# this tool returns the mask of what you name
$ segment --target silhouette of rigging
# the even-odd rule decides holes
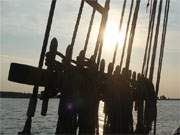
[[[104,59],[101,59],[101,55],[103,50],[104,34],[108,18],[108,14],[110,6],[110,0],[106,0],[104,7],[99,4],[97,0],[81,0],[80,6],[71,42],[66,49],[65,55],[58,51],[58,39],[54,37],[50,42],[49,51],[46,52],[54,13],[56,4],[56,0],[52,0],[51,6],[39,62],[38,68],[27,65],[24,65],[16,63],[11,63],[8,80],[29,85],[34,85],[33,92],[29,102],[27,113],[27,118],[22,132],[18,134],[31,134],[32,117],[34,117],[36,109],[38,89],[40,85],[45,88],[41,93],[41,98],[42,102],[41,115],[45,116],[47,115],[49,98],[57,96],[59,97],[59,101],[57,125],[55,134],[99,134],[98,112],[100,100],[104,102],[104,116],[103,134],[148,134],[152,129],[153,121],[154,123],[154,134],[156,134],[157,100],[161,75],[162,65],[167,27],[170,2],[170,0],[166,0],[164,15],[162,35],[161,39],[159,61],[158,65],[157,80],[155,87],[154,88],[153,82],[155,63],[159,36],[161,16],[163,5],[163,0],[159,0],[159,7],[155,32],[154,31],[154,26],[156,15],[156,11],[158,0],[148,0],[147,9],[150,5],[150,17],[147,38],[141,74],[130,70],[131,54],[133,50],[133,43],[135,36],[141,0],[131,1],[127,24],[126,33],[121,55],[120,64],[115,66],[116,54],[117,56],[118,43],[117,43],[114,51],[112,63],[108,63],[107,74],[105,71],[106,63]],[[85,3],[93,8],[84,47],[79,53],[75,61],[72,56],[76,38],[81,18]],[[95,47],[94,52],[90,58],[86,58],[86,53],[96,12],[101,13],[101,21],[98,35]],[[127,0],[124,0],[121,15],[119,27],[119,31],[121,31],[126,8]],[[136,127],[134,127],[133,109],[136,111],[137,115]],[[125,66],[122,70],[123,61],[126,47],[127,49],[127,54]],[[149,65],[151,50],[152,52],[150,68]],[[44,63],[45,63],[46,69],[42,69]],[[56,60],[56,57],[60,57],[60,61]],[[133,9],[135,3],[135,8]]]

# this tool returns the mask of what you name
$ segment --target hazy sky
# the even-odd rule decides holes
[[[10,62],[14,62],[37,66],[42,45],[50,4],[52,0],[45,0],[41,1],[33,0],[0,0],[1,21],[0,22],[1,26],[0,41],[0,76],[0,90],[13,91],[19,91],[28,92],[32,91],[32,86],[23,85],[7,81]],[[180,97],[180,33],[180,0],[171,0],[169,19],[165,50],[160,89],[160,95],[164,94],[169,97]],[[80,4],[80,0],[57,0],[57,4],[51,32],[50,39],[57,36],[59,44],[58,50],[64,53],[66,47],[70,43],[75,22]],[[134,71],[140,72],[142,67],[142,62],[144,53],[145,43],[147,35],[148,19],[148,13],[146,13],[146,8],[147,0],[140,0],[142,1],[139,15],[132,56],[130,68]],[[123,0],[111,0],[108,24],[107,27],[107,37],[113,41],[110,45],[107,40],[103,52],[102,57],[106,59],[106,66],[112,59],[112,55],[114,48],[114,34],[117,32],[118,28],[122,5]],[[83,12],[79,30],[76,41],[73,56],[75,57],[83,47],[92,9],[86,4]],[[100,16],[97,12],[87,52],[87,57],[89,57],[93,52],[95,44],[100,20]],[[122,49],[120,44],[116,64],[119,64],[121,52]],[[123,32],[126,25],[128,12],[126,11]],[[127,6],[129,11],[130,0],[128,0]],[[100,4],[104,5],[104,0],[100,0]],[[155,77],[157,71],[155,69]],[[161,36],[161,30],[160,32],[160,38]],[[163,20],[163,13],[162,18]]]

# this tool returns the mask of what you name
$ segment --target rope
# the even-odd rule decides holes
[[[159,60],[157,75],[156,88],[156,96],[158,96],[159,88],[160,81],[161,77],[162,64],[163,60],[164,50],[165,44],[166,34],[168,21],[169,9],[170,4],[170,0],[166,0],[166,3],[164,16],[163,29],[161,43],[160,53]],[[156,129],[157,117],[154,122],[154,135],[156,134]]]
[[[93,8],[93,12],[92,13],[90,22],[87,35],[86,38],[84,48],[84,56],[86,54],[87,48],[88,45],[91,32],[91,31],[93,24],[94,19],[96,10],[97,9]],[[96,1],[97,3],[97,0]]]
[[[166,5],[167,3],[166,7],[166,11],[164,16],[163,31],[161,45],[160,54],[159,61],[158,74],[156,86],[156,95],[158,95],[159,87],[160,78],[162,66],[163,57],[164,53],[164,49],[166,36],[167,26],[168,20],[169,8],[170,4],[170,0],[165,0],[167,1]]]
[[[102,15],[102,17],[99,31],[98,36],[96,43],[95,50],[94,51],[94,55],[96,59],[98,52],[98,51],[100,44],[100,43],[102,40],[103,35],[106,23],[107,19],[107,13],[108,11],[106,10],[109,10],[109,6],[110,0],[106,0],[105,7],[105,11]]]
[[[161,15],[162,7],[163,0],[160,0],[159,7],[158,15],[156,29],[154,40],[154,41],[153,51],[151,61],[150,71],[149,78],[152,82],[153,78],[155,64],[156,53],[158,41],[159,32],[159,28],[161,19]]]
[[[78,15],[75,26],[73,33],[73,35],[71,43],[72,51],[74,46],[74,45],[77,33],[80,22],[81,17],[84,5],[84,0],[81,0],[81,2],[79,10]],[[74,52],[71,52],[71,56],[72,58],[72,53]]]
[[[43,44],[40,57],[39,63],[38,67],[41,68],[43,67],[44,60],[47,47],[49,37],[52,23],[53,18],[54,14],[54,12],[56,4],[56,0],[52,0],[51,6],[48,19],[47,25],[44,38]],[[33,96],[37,97],[38,91],[38,86],[34,86],[33,91]],[[33,115],[34,117],[34,114]]]
[[[150,38],[148,51],[146,64],[145,73],[146,78],[147,76],[147,75],[149,67],[149,63],[151,51],[152,43],[154,31],[154,20],[152,26],[152,31],[150,35]],[[155,15],[154,16],[155,18]]]
[[[150,56],[148,55],[147,54],[147,50],[149,55],[150,54],[151,46],[152,39],[153,35],[154,24],[156,12],[157,2],[157,0],[155,0],[153,4],[153,7],[151,16],[148,28],[148,34],[146,44],[145,52],[143,61],[142,70],[142,74],[145,74],[146,59],[148,63],[150,63],[148,61],[150,60],[147,60],[147,56]],[[149,46],[149,50],[148,52],[148,48]],[[147,69],[148,67],[149,66],[146,67]]]
[[[150,3],[150,16],[152,13],[154,0],[151,0]]]
[[[147,77],[147,75],[149,68],[149,64],[150,60],[149,62],[150,59],[151,49],[153,37],[154,29],[154,20],[152,26],[152,31],[150,36],[150,40],[148,52],[147,57],[148,55],[147,60],[145,72],[145,76]],[[154,18],[155,20],[155,15],[156,11],[154,14]],[[156,0],[154,0],[154,1],[155,1]],[[157,3],[156,4],[157,6]],[[152,10],[152,12],[153,12],[153,11]]]
[[[37,67],[42,68],[43,66],[43,64],[46,51],[49,37],[50,32],[53,18],[54,14],[54,12],[56,4],[56,0],[52,0],[51,6],[49,14],[49,16],[46,29],[44,39],[42,48],[39,62],[39,66]]]
[[[124,56],[126,45],[127,40],[128,36],[129,29],[130,23],[132,16],[132,11],[134,3],[134,0],[132,0],[131,3],[130,10],[129,14],[128,21],[126,29],[125,41],[124,42],[121,56],[120,65],[120,72],[122,68],[122,64],[123,62]]]
[[[119,28],[119,32],[120,34],[121,30],[123,22],[125,10],[126,6],[127,0],[124,0],[122,11],[120,21]],[[112,64],[114,65],[115,63],[117,52],[117,51],[119,44],[117,40],[116,43],[116,44],[114,52]]]
[[[29,103],[27,111],[27,119],[24,126],[23,131],[18,133],[19,134],[30,134],[31,130],[32,118],[35,114],[35,112],[37,104],[37,97],[39,86],[35,85],[33,88],[33,93],[29,101]],[[44,61],[46,51],[49,37],[50,32],[53,18],[56,4],[56,0],[52,0],[50,10],[47,24],[44,38],[43,43],[43,44],[40,56],[38,67],[42,69]]]
[[[146,8],[146,13],[150,4],[150,0],[148,0]]]
[[[133,42],[134,39],[136,26],[137,22],[138,16],[140,5],[141,0],[137,0],[136,3],[136,5],[133,18],[132,23],[132,25],[129,38],[129,42],[127,54],[126,65],[126,69],[129,69],[131,55]]]
[[[148,0],[146,8],[146,12],[148,9],[148,7],[150,12],[149,13],[149,18],[151,18],[152,10],[152,6],[154,2],[153,1],[155,0]],[[150,8],[149,9],[149,7],[150,7]]]
[[[108,18],[108,14],[110,2],[110,0],[106,0],[105,7],[105,12],[102,19],[102,24],[100,30],[100,37],[97,43],[99,42],[99,45],[97,44],[96,46],[100,46],[98,47],[99,49],[98,57],[97,62],[98,67],[100,62],[102,51],[102,49],[104,41],[104,32],[106,27],[106,23]],[[95,56],[96,58],[97,54],[97,52]]]

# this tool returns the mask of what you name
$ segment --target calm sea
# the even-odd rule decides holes
[[[28,99],[4,99],[0,98],[0,134],[13,135],[22,130],[26,117],[26,111],[28,103]],[[180,101],[158,101],[158,113],[157,134],[160,135],[171,135],[171,134],[175,128],[176,129],[179,125],[180,127]],[[49,103],[49,107],[48,116],[44,117],[40,115],[41,101],[38,102],[37,110],[36,112],[36,116],[33,118],[32,131],[33,134],[40,134],[44,135],[47,134],[54,134],[56,126],[57,116],[58,103],[59,103],[58,99],[51,99]],[[102,134],[102,129],[104,114],[103,116],[102,109],[103,104],[102,101],[100,106],[101,106],[99,110],[99,117],[100,131]],[[136,120],[136,116],[134,111],[134,117]]]

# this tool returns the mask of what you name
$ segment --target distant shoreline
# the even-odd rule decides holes
[[[30,98],[31,94],[30,93],[26,93],[14,92],[7,92],[1,91],[0,94],[0,98]]]
[[[0,98],[30,98],[32,94],[31,93],[27,93],[15,92],[10,92],[0,91]],[[180,99],[172,98],[168,98],[166,99],[157,99],[160,100],[174,100],[172,101],[176,100],[180,100]],[[38,95],[38,99],[40,97],[39,93]]]

